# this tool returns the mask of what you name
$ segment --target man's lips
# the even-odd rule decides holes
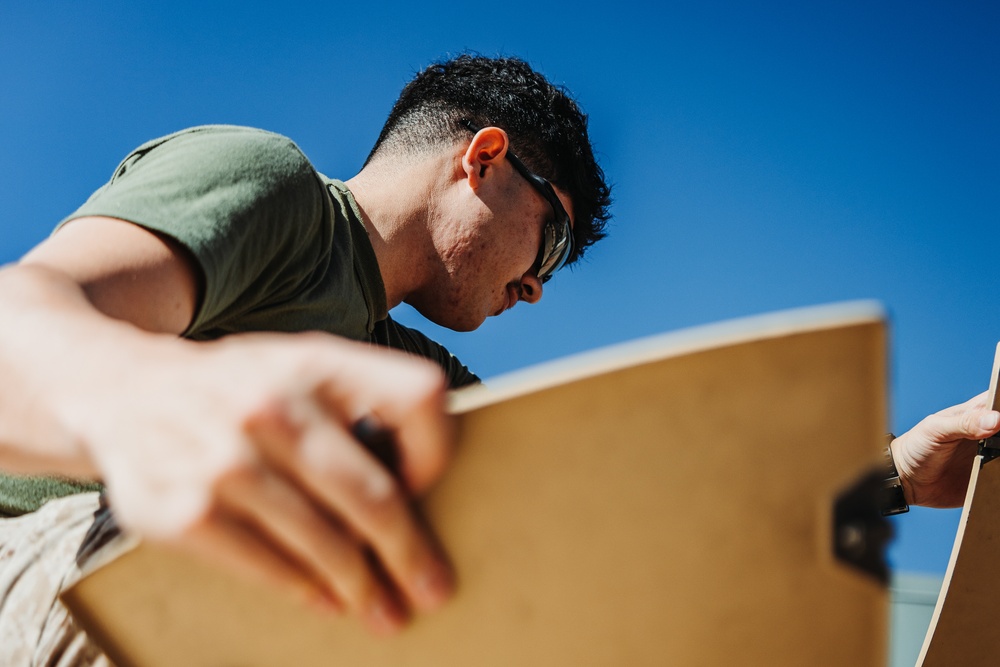
[[[505,310],[508,310],[512,308],[520,301],[521,295],[521,286],[517,283],[507,285],[507,290],[508,302]]]
[[[506,288],[505,297],[505,303],[494,315],[498,315],[514,307],[520,299],[520,288],[515,284],[508,284]]]

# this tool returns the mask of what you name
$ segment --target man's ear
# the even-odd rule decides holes
[[[478,189],[483,179],[487,177],[491,168],[504,159],[509,145],[509,139],[507,134],[503,129],[491,126],[482,129],[477,132],[463,155],[462,165],[470,186],[474,190]]]

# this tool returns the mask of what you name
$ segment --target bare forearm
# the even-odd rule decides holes
[[[61,272],[38,266],[17,265],[0,269],[0,455],[0,468],[10,471],[30,473],[50,473],[95,478],[99,476],[84,438],[73,428],[74,413],[87,408],[77,400],[88,393],[87,378],[108,381],[139,348],[148,348],[152,338],[161,339],[160,345],[171,343],[167,336],[148,334],[127,323],[111,319],[96,310],[77,283]],[[113,413],[114,404],[102,408]]]
[[[452,591],[450,568],[409,507],[411,494],[424,492],[442,472],[447,461],[450,426],[443,412],[444,384],[439,370],[423,362],[322,334],[233,336],[215,343],[196,343],[146,330],[101,313],[72,278],[51,268],[21,265],[0,272],[0,469],[102,478],[121,525],[148,538],[164,540],[312,599],[357,612],[376,633],[398,630],[411,610],[433,610]],[[395,478],[350,435],[353,421],[371,414],[393,435],[401,460],[401,479]],[[247,551],[246,527],[253,527],[255,551]],[[382,565],[377,571],[369,565],[368,552],[376,553]],[[387,585],[380,572],[387,572],[394,585]]]

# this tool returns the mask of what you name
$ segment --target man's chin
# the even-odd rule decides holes
[[[466,313],[455,313],[439,312],[431,308],[426,308],[414,303],[408,303],[425,318],[437,325],[458,332],[470,332],[476,330],[485,322],[486,316],[482,314],[474,315]]]
[[[477,318],[473,318],[453,320],[442,322],[436,321],[432,319],[437,324],[457,332],[470,332],[476,330],[485,322],[486,316],[480,316]]]

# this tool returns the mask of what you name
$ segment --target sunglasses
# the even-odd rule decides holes
[[[507,158],[514,168],[519,173],[545,198],[553,209],[554,217],[546,222],[543,231],[542,240],[535,263],[537,278],[543,283],[548,282],[554,273],[563,267],[573,254],[574,244],[570,219],[549,181],[530,171],[509,148],[506,153]],[[466,118],[458,122],[475,134],[482,129]]]

